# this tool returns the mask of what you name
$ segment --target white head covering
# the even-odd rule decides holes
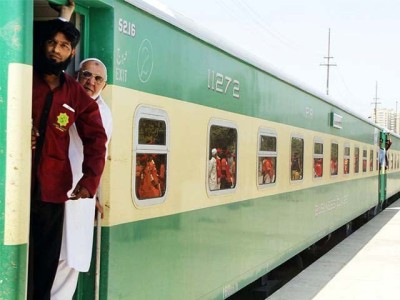
[[[104,63],[100,60],[96,58],[87,58],[80,62],[79,66],[79,70],[81,70],[83,65],[87,62],[92,61],[94,61],[100,63],[104,68],[105,72],[105,76],[104,80],[107,81],[107,69]]]
[[[217,152],[217,149],[213,148],[211,151],[213,157]]]

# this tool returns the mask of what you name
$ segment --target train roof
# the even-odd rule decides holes
[[[362,116],[347,106],[340,104],[332,98],[324,94],[302,82],[274,68],[271,63],[254,55],[248,51],[216,34],[212,33],[189,18],[175,11],[164,4],[156,0],[125,0],[125,1],[162,20],[184,31],[209,44],[216,47],[233,56],[293,86],[304,91],[305,92],[318,98],[323,101],[332,105],[354,116],[359,119],[383,130],[387,131],[388,130],[374,123],[368,119]]]

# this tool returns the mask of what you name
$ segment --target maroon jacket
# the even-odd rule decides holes
[[[75,122],[79,134],[84,146],[84,160],[82,165],[83,175],[78,184],[86,188],[92,196],[95,194],[104,168],[107,137],[101,119],[97,103],[90,98],[82,87],[71,76],[62,74],[62,84],[53,91],[53,100],[47,123],[45,138],[39,162],[36,170],[32,171],[37,173],[32,175],[32,183],[40,186],[42,202],[62,203],[68,200],[67,193],[72,187],[72,174],[68,156],[69,142],[69,127]],[[40,119],[47,96],[51,91],[48,85],[38,74],[34,72],[33,81],[32,112],[33,127],[39,128]],[[33,159],[36,154],[33,150]]]

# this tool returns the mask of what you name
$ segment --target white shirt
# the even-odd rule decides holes
[[[92,250],[95,209],[95,197],[91,198],[75,200],[70,200],[65,203],[64,225],[62,242],[60,260],[66,260],[68,266],[82,272],[88,271],[90,265]],[[72,125],[69,131],[70,137],[69,156],[73,178],[73,189],[83,175],[82,169],[83,155],[83,146],[75,125]],[[108,138],[107,145],[110,140],[112,128],[112,115],[110,110],[100,95],[96,100],[99,107],[100,113],[105,131]],[[68,192],[68,197],[72,193],[72,189]]]

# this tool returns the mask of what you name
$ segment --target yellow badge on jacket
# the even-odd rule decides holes
[[[69,116],[65,113],[60,113],[57,117],[57,122],[60,126],[64,127],[68,124],[69,120]]]

